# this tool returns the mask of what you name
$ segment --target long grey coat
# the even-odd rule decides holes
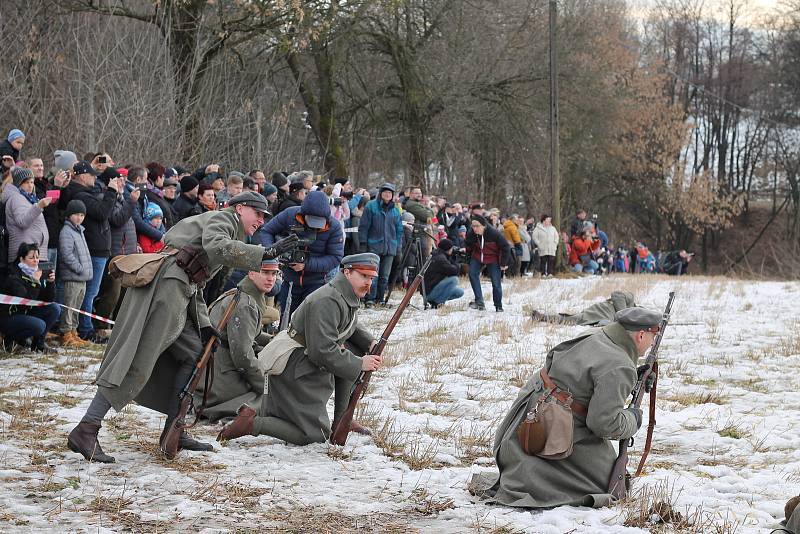
[[[174,390],[172,383],[175,371],[173,359],[161,358],[162,353],[178,338],[188,318],[197,329],[211,325],[202,295],[202,288],[191,282],[172,256],[163,262],[153,282],[146,286],[127,290],[96,379],[99,389],[117,411],[134,399],[144,406],[166,413],[167,403]],[[255,271],[260,268],[263,251],[262,246],[245,244],[245,231],[233,208],[219,211],[212,211],[182,220],[166,233],[166,245],[175,248],[190,245],[204,249],[213,274],[224,266]]]
[[[556,346],[547,356],[546,365],[549,375],[560,388],[570,391],[576,401],[588,406],[586,419],[574,413],[574,446],[572,454],[564,460],[548,460],[523,453],[517,437],[517,429],[544,389],[538,373],[521,389],[519,395],[497,431],[493,450],[500,474],[489,479],[479,477],[473,485],[491,502],[515,507],[546,508],[564,505],[583,506],[599,506],[612,501],[608,491],[608,482],[616,455],[610,441],[630,438],[637,430],[634,416],[623,409],[635,383],[637,354],[634,343],[621,325],[614,323]]]
[[[207,406],[203,413],[205,417],[213,421],[226,417],[235,416],[239,407],[246,403],[260,412],[265,383],[264,374],[258,369],[254,343],[261,331],[262,319],[262,310],[265,305],[264,296],[247,276],[238,284],[242,293],[238,303],[222,334],[221,344],[214,355],[213,382],[207,400]],[[213,325],[218,325],[228,305],[233,298],[233,294],[221,298],[211,307],[209,317]],[[205,385],[202,380],[195,394],[195,405],[200,407]]]
[[[3,189],[0,201],[6,205],[6,226],[8,230],[9,245],[8,256],[10,262],[15,258],[22,243],[34,243],[39,247],[40,258],[44,259],[48,258],[48,250],[49,234],[42,210],[37,204],[31,204],[13,184],[9,183]]]
[[[627,308],[636,306],[633,294],[629,292],[615,291],[611,293],[610,298],[602,302],[594,304],[576,314],[563,314],[543,316],[544,320],[566,324],[570,324],[586,326],[603,326],[614,321],[617,312]]]
[[[361,371],[361,358],[343,345],[346,341],[362,353],[366,353],[374,338],[357,323],[357,312],[360,302],[345,275],[341,272],[330,282],[307,297],[292,316],[291,327],[306,339],[306,347],[296,349],[292,354],[282,375],[269,375],[264,415],[277,417],[296,425],[305,436],[304,444],[325,441],[331,432],[331,425],[326,406],[334,390],[335,379],[342,379],[350,384],[354,383]],[[336,340],[344,333],[341,341]]]

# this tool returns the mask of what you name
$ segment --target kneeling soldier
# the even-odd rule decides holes
[[[234,439],[246,435],[268,435],[299,445],[325,441],[332,430],[326,406],[335,389],[334,424],[346,409],[353,384],[362,371],[375,371],[381,363],[381,356],[368,354],[376,343],[373,337],[357,323],[357,312],[362,298],[369,292],[372,281],[378,274],[379,257],[371,252],[343,257],[340,271],[333,280],[308,296],[292,316],[289,330],[279,333],[260,356],[263,360],[266,351],[272,361],[282,362],[288,356],[283,369],[276,369],[273,364],[263,371],[274,373],[269,376],[263,417],[247,405],[241,407],[236,419],[223,428],[217,439],[221,441]],[[355,431],[365,430],[354,422],[350,428]]]
[[[494,450],[499,475],[487,480],[477,476],[469,488],[494,503],[515,507],[546,508],[564,505],[583,506],[604,506],[612,501],[607,487],[617,453],[610,442],[631,438],[642,424],[642,411],[636,407],[624,408],[637,379],[637,359],[645,354],[655,339],[661,318],[660,313],[637,307],[626,309],[616,314],[616,321],[598,330],[593,330],[556,346],[547,355],[545,367],[524,386],[498,430],[495,439]],[[573,442],[572,449],[563,459],[555,460],[529,455],[524,452],[518,436],[518,428],[543,393],[554,386],[572,395]]]
[[[265,297],[273,288],[280,274],[278,260],[264,260],[259,271],[251,271],[238,283],[238,289],[229,291],[212,304],[209,310],[209,317],[212,324],[218,324],[236,290],[241,291],[240,299],[221,336],[221,344],[214,356],[212,389],[208,392],[203,417],[215,421],[225,417],[234,417],[242,404],[246,404],[260,411],[265,383],[264,374],[259,370],[255,347],[261,338],[263,318],[269,314],[272,318],[278,312]],[[205,385],[202,379],[195,393],[195,406],[201,406]]]

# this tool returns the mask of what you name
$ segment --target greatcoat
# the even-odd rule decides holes
[[[572,393],[574,400],[586,406],[589,412],[585,418],[573,412],[574,430],[572,455],[562,460],[550,460],[524,454],[517,436],[517,429],[529,410],[533,408],[538,398],[545,390],[538,373],[525,385],[500,426],[495,437],[494,450],[499,476],[476,476],[471,487],[491,502],[515,507],[546,508],[564,505],[583,506],[600,506],[610,503],[612,498],[608,493],[608,482],[616,456],[611,440],[629,439],[637,432],[635,416],[624,409],[637,377],[636,369],[637,353],[634,342],[618,322],[560,344],[548,353],[545,364],[549,375],[559,387]]]
[[[571,324],[585,326],[603,326],[614,321],[617,312],[636,305],[633,294],[629,292],[615,291],[611,293],[610,298],[602,302],[594,304],[576,314],[561,314],[544,316],[544,320],[565,324]]]
[[[294,339],[302,339],[305,346],[295,349],[290,356],[285,369],[281,375],[269,375],[264,415],[278,418],[291,423],[303,434],[302,444],[325,441],[331,432],[331,425],[327,410],[327,403],[334,391],[335,382],[353,384],[361,372],[361,358],[346,346],[351,346],[357,352],[366,354],[374,338],[357,323],[357,312],[360,302],[347,278],[340,272],[331,281],[307,297],[292,316],[290,330],[297,333]]]
[[[240,299],[224,330],[221,331],[221,343],[214,355],[213,376],[212,386],[207,398],[207,406],[203,413],[204,417],[214,421],[224,417],[234,417],[242,404],[247,404],[259,411],[261,406],[265,383],[265,376],[258,368],[255,345],[261,331],[263,316],[262,312],[267,306],[264,295],[249,278],[245,276],[238,285],[241,292]],[[232,291],[214,303],[209,312],[210,322],[217,326],[234,296]],[[205,382],[201,381],[195,393],[195,405],[200,406],[205,388]]]
[[[129,288],[126,292],[96,380],[101,392],[118,412],[132,400],[165,414],[170,397],[174,392],[173,379],[177,368],[174,360],[161,355],[178,339],[188,319],[199,335],[200,328],[211,325],[201,287],[189,281],[187,275],[175,262],[174,256],[169,256],[162,264],[153,281],[145,287]],[[234,209],[229,208],[183,219],[169,230],[165,236],[165,246],[179,249],[187,244],[205,250],[212,275],[224,266],[248,270],[259,270],[264,250],[261,246],[245,244],[245,230]]]

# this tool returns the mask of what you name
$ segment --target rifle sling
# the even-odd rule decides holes
[[[641,473],[648,455],[651,449],[654,430],[656,423],[655,415],[657,382],[658,376],[658,366],[657,362],[653,362],[652,372],[654,375],[654,381],[650,393],[649,418],[645,446],[640,461],[634,476],[638,477]]]

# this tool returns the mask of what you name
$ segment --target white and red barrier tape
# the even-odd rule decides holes
[[[78,309],[73,308],[62,304],[41,301],[19,297],[0,294],[0,304],[16,306],[17,305],[35,307],[42,307],[52,304],[56,304],[64,308],[90,317],[114,326],[114,321],[104,317],[100,316]]]

